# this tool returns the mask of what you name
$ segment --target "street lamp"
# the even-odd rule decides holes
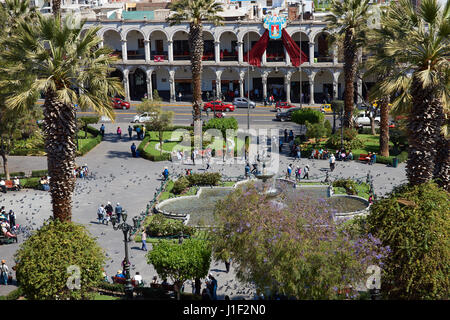
[[[340,119],[341,133],[341,152],[343,149],[343,116],[344,108],[341,108],[339,115]]]
[[[113,225],[113,229],[117,231],[119,229],[123,231],[125,247],[125,251],[124,270],[126,281],[125,289],[126,299],[133,299],[133,287],[131,283],[130,270],[130,265],[128,257],[128,242],[131,241],[131,234],[135,232],[138,228],[139,221],[137,217],[133,217],[133,226],[126,223],[127,215],[126,211],[123,211],[122,214],[123,222],[117,225],[117,216],[114,214],[111,219]]]

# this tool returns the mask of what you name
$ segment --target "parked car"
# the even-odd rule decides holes
[[[355,123],[359,126],[369,126],[370,124],[370,118],[364,113],[359,113],[354,119]],[[379,126],[380,122],[380,117],[378,116],[376,116],[374,120],[375,125],[378,126]]]
[[[246,107],[254,108],[256,107],[256,103],[250,100],[250,101],[246,98],[234,98],[233,103],[234,106],[238,108],[241,107],[248,108]]]
[[[132,122],[135,123],[142,123],[146,122],[151,121],[153,116],[156,113],[150,113],[146,112],[144,113],[135,115]]]
[[[221,101],[215,100],[217,101],[213,101],[205,103],[203,109],[205,111],[211,112],[215,111],[228,112],[232,112],[235,110],[235,106],[232,104],[225,103]]]
[[[112,98],[113,108],[118,109],[130,109],[130,103],[119,98]]]
[[[287,103],[289,102],[285,102],[278,101],[275,105],[275,111],[279,112],[283,110],[288,109],[295,107],[294,105]]]
[[[297,111],[303,109],[299,107],[293,107],[295,108],[291,108],[284,112],[277,112],[276,117],[276,119],[282,122],[287,121],[291,121],[291,118],[294,111]]]

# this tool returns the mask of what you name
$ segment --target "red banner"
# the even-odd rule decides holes
[[[162,62],[164,60],[164,56],[162,55],[155,55],[154,58],[154,62]]]

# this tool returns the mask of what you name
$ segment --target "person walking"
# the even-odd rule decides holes
[[[286,175],[286,179],[290,179],[291,178],[292,168],[290,163],[287,168]]]
[[[137,139],[140,140],[141,140],[141,127],[139,126],[136,127]]]
[[[16,225],[16,215],[14,211],[12,210],[10,210],[8,214],[9,223],[11,228],[15,227]]]
[[[149,251],[147,249],[146,243],[146,239],[147,237],[145,229],[144,229],[141,234],[142,244],[141,250]]]
[[[212,298],[212,300],[217,300],[217,284],[218,284],[216,279],[215,278],[212,274],[209,274],[209,280],[210,278],[209,285],[210,291]]]
[[[207,164],[205,171],[207,171],[210,167],[210,159],[211,159],[209,155],[208,154],[206,161],[206,166]]]
[[[297,145],[296,148],[296,153],[297,159],[301,159],[301,150],[299,145]]]
[[[131,146],[132,157],[135,157],[136,159],[136,146],[134,142],[133,142]]]
[[[290,130],[289,133],[289,141],[293,141],[294,139],[294,134],[292,130]]]
[[[336,159],[334,154],[331,154],[329,161],[330,167],[331,172],[333,172],[335,168],[335,161]]]
[[[100,128],[100,133],[102,137],[102,141],[103,140],[105,133],[105,126],[103,123]]]
[[[120,127],[118,127],[117,130],[117,134],[119,138],[120,140],[121,138],[122,131]]]
[[[296,181],[300,180],[301,178],[301,168],[298,166],[297,166],[295,171]]]
[[[288,143],[288,131],[286,128],[284,131],[284,142],[287,143]]]
[[[106,217],[106,224],[108,225],[111,218],[113,212],[113,208],[110,201],[109,200],[106,206],[105,205]]]
[[[132,138],[132,134],[133,130],[131,126],[129,124],[128,131],[130,140]]]
[[[225,262],[226,272],[229,273],[230,269],[231,262],[231,258],[229,258],[225,260]]]
[[[7,265],[5,260],[3,260],[1,261],[0,272],[0,284],[7,285],[8,283],[8,277],[9,269]]]
[[[304,174],[303,179],[308,179],[309,181],[309,165],[306,165],[304,169]]]
[[[194,149],[191,153],[191,159],[194,166],[195,164],[195,154]]]
[[[144,139],[146,130],[146,126],[144,124],[142,127],[141,136],[141,140]]]
[[[7,193],[6,184],[4,180],[2,178],[0,181],[0,189],[1,189],[3,193]]]
[[[105,220],[106,211],[105,211],[103,203],[98,209],[97,213],[98,215],[99,224],[104,222]]]
[[[115,209],[115,213],[117,217],[117,223],[120,223],[120,220],[123,209],[120,205],[120,203],[117,203]]]

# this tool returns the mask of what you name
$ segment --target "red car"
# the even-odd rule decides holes
[[[129,109],[130,107],[130,103],[123,100],[119,98],[113,98],[112,100],[113,108],[118,109]]]
[[[203,109],[205,111],[211,112],[215,110],[215,111],[226,112],[232,112],[235,110],[235,106],[232,104],[225,103],[221,101],[212,101],[205,103]]]
[[[289,102],[284,102],[278,101],[275,106],[275,110],[278,112],[282,111],[282,109],[289,109],[295,107],[295,106],[288,103]]]

